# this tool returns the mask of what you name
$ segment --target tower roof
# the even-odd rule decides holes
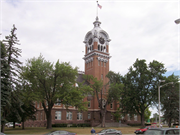
[[[110,41],[109,36],[107,32],[105,31],[100,27],[101,23],[102,22],[100,22],[98,17],[96,17],[96,20],[92,23],[94,24],[94,28],[86,34],[84,41],[84,43],[87,43],[88,39],[93,38],[98,38],[98,39],[103,36],[103,39],[104,37],[106,42],[110,42],[111,40]]]

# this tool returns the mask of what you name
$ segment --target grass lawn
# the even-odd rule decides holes
[[[44,127],[28,127],[24,129],[26,130],[23,130],[19,127],[14,128],[16,129],[10,128],[5,128],[5,134],[22,134],[20,135],[24,134],[28,134],[31,135],[29,134],[43,135],[52,131],[61,130],[65,130],[71,132],[77,133],[77,135],[90,135],[90,133],[91,127],[76,127],[78,128],[73,127],[57,128],[47,129]],[[123,135],[124,134],[132,134],[136,135],[134,133],[135,130],[139,128],[139,127],[111,127],[112,129],[116,129],[121,131]],[[98,132],[103,129],[105,128],[97,128],[95,127],[96,132]]]

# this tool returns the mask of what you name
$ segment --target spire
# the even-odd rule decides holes
[[[93,21],[94,27],[100,27],[101,22],[99,20],[98,16],[96,16],[96,21],[94,23]]]

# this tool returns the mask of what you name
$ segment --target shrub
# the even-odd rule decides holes
[[[59,124],[52,124],[52,127],[67,127],[67,124],[63,123]]]

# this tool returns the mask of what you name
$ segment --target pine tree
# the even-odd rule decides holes
[[[8,107],[7,104],[2,107],[2,125],[1,132],[4,132],[4,122],[6,118],[6,117],[10,111],[10,108],[14,110],[15,112],[19,112],[17,110],[17,105],[16,107],[12,107],[14,106],[14,102],[18,103],[18,107],[22,107],[21,106],[23,103],[19,100],[18,95],[14,94],[13,91],[15,91],[19,81],[18,80],[18,75],[20,71],[21,67],[21,63],[18,58],[21,56],[21,49],[20,49],[15,46],[20,45],[19,42],[19,41],[15,33],[15,32],[17,29],[14,24],[13,27],[10,33],[10,35],[5,37],[5,40],[2,41],[5,47],[4,47],[6,51],[6,56],[4,53],[4,63],[3,68],[4,72],[1,74],[4,74],[4,81],[3,86],[4,94],[8,96],[5,96],[4,95],[3,100],[9,101],[6,103],[10,103]],[[18,116],[18,113],[14,114]]]

